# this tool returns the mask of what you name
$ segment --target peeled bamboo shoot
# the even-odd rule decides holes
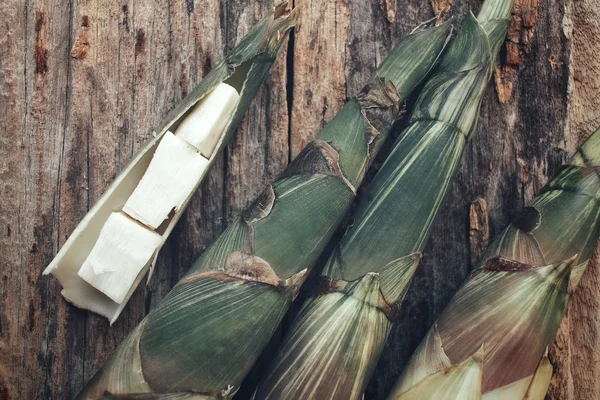
[[[170,132],[166,132],[159,144],[149,165],[143,177],[123,207],[123,211],[131,217],[155,230],[167,219],[173,210],[177,211],[194,190],[209,165],[209,161],[200,154],[187,142]]]
[[[239,101],[239,95],[235,88],[226,84],[220,84],[207,96],[197,103],[191,112],[177,128],[176,135],[198,149],[201,154],[207,159],[211,157]]]
[[[100,235],[95,245],[78,273],[80,277],[118,303],[122,302],[125,296],[138,274],[153,256],[160,244],[161,238],[159,234],[136,222],[122,213],[116,212],[111,214],[101,231]]]
[[[245,113],[272,65],[294,22],[286,3],[282,3],[245,36],[228,57],[219,63],[180,104],[156,131],[154,136],[110,186],[73,232],[43,274],[52,273],[63,285],[62,296],[75,305],[98,313],[115,322],[131,295],[148,270],[152,271],[157,255],[220,151],[224,148]],[[80,274],[103,232],[104,227],[114,211],[122,211],[160,234],[160,244],[146,250],[153,255],[141,268],[138,262],[126,266],[104,258],[102,262],[110,264],[98,268],[106,271],[120,265],[119,269],[101,276],[92,276],[93,270],[87,268]],[[131,259],[135,253],[134,249],[121,248],[123,259]],[[118,283],[121,273],[129,277]],[[132,282],[129,276],[133,271],[137,272]],[[92,258],[95,263],[101,260]]]

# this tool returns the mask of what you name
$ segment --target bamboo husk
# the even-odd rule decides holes
[[[274,333],[308,272],[324,249],[352,202],[369,164],[389,133],[392,125],[400,116],[403,103],[434,66],[447,41],[452,27],[442,26],[418,31],[402,39],[360,93],[350,100],[307,147],[295,158],[281,176],[264,191],[255,201],[202,255],[187,274],[117,350],[102,370],[98,372],[79,397],[84,399],[101,397],[107,390],[111,395],[144,392],[163,395],[186,392],[213,399],[230,398],[238,390],[242,380]]]
[[[399,139],[353,214],[353,223],[327,262],[316,287],[292,325],[256,394],[255,399],[361,399],[375,367],[409,284],[418,266],[435,219],[449,190],[466,144],[474,132],[483,93],[492,74],[498,52],[508,28],[512,0],[488,0],[477,18],[470,14],[433,75],[426,84],[417,101],[408,126]]]
[[[567,308],[570,295],[579,281],[600,235],[600,130],[587,141],[557,175],[494,242],[488,249],[479,265],[451,301],[425,339],[416,351],[389,398],[400,400],[415,386],[432,374],[440,373],[460,363],[478,346],[484,345],[482,389],[480,395],[483,400],[541,400],[545,397],[552,373],[552,367],[548,360],[547,351],[553,340]],[[430,385],[430,390],[445,390],[443,384],[437,387]]]
[[[158,253],[177,223],[190,200],[219,154],[224,149],[243,117],[274,62],[281,47],[286,41],[287,33],[295,23],[295,13],[290,13],[286,3],[281,3],[252,29],[223,61],[216,65],[209,73],[181,102],[155,131],[149,141],[115,180],[75,229],[43,274],[54,274],[63,287],[62,294],[66,300],[77,306],[103,315],[113,323],[118,317],[136,288],[148,271],[152,272]],[[217,141],[210,144],[211,149],[199,174],[188,197],[174,209],[169,218],[156,231],[161,237],[160,243],[154,248],[152,257],[143,265],[130,266],[139,269],[128,289],[111,298],[77,274],[92,251],[106,222],[114,211],[121,210],[140,182],[146,171],[160,142],[168,131],[174,132],[201,100],[223,83],[231,86],[239,92],[240,97]]]

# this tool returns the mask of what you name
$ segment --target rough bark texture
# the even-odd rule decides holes
[[[478,9],[479,0],[430,1],[424,0],[328,1],[296,0],[304,9],[287,54],[281,56],[230,146],[215,166],[163,250],[150,285],[139,288],[114,327],[99,316],[76,309],[63,301],[57,280],[40,274],[84,215],[172,107],[271,6],[270,1],[226,0],[79,1],[5,0],[0,5],[0,211],[0,399],[73,398],[119,342],[170,289],[196,257],[265,186],[363,83],[399,37],[434,15],[433,8],[444,14],[449,4],[458,22],[469,8]],[[380,399],[388,392],[415,347],[466,276],[480,252],[541,187],[582,139],[600,124],[600,5],[594,0],[518,0],[513,23],[496,77],[485,97],[477,134],[471,144],[401,314],[365,398]],[[600,398],[600,267],[594,261],[585,274],[551,354],[556,369],[549,397],[553,399],[595,399]]]

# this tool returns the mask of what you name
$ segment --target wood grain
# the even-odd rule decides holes
[[[284,51],[229,147],[210,173],[160,255],[156,271],[148,286],[140,287],[117,322],[111,328],[105,319],[70,306],[62,299],[57,281],[40,275],[76,225],[142,145],[152,129],[270,7],[270,0],[149,0],[96,1],[4,0],[0,5],[0,177],[0,399],[72,399],[129,331],[161,300],[199,254],[282,169],[360,87],[398,39],[435,14],[432,6],[452,4],[451,14],[458,23],[467,10],[479,8],[479,0],[432,1],[422,0],[329,1],[295,0],[302,9],[300,22],[290,41],[289,54]],[[485,97],[477,133],[469,148],[406,302],[365,398],[383,399],[413,350],[465,277],[481,250],[481,241],[491,240],[542,186],[581,141],[600,123],[600,6],[593,0],[519,0],[496,78]],[[551,357],[556,370],[550,399],[597,399],[600,395],[600,266],[593,262],[582,281]],[[473,220],[484,231],[473,232]]]

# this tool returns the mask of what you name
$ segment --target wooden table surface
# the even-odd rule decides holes
[[[269,0],[1,0],[0,11],[0,399],[64,399],[73,398],[130,330],[161,300],[197,256],[285,166],[363,83],[397,40],[421,22],[450,9],[458,23],[469,9],[478,9],[478,0],[296,0],[303,7],[300,23],[233,140],[215,166],[162,251],[155,274],[148,286],[140,286],[118,321],[112,326],[103,318],[65,303],[57,280],[40,274],[77,224],[148,137],[150,131],[272,5]],[[365,398],[382,400],[412,352],[486,245],[546,182],[579,143],[600,124],[600,6],[596,0],[517,0],[511,29],[493,82],[486,93],[475,139],[470,144],[404,307]],[[556,374],[549,394],[552,399],[600,399],[600,269],[594,261],[585,274],[551,354]]]

